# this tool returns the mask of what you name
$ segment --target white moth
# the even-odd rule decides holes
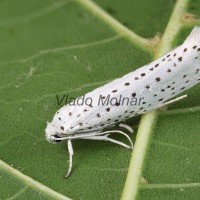
[[[72,160],[73,150],[71,140],[78,139],[88,139],[109,141],[123,146],[127,148],[132,148],[132,142],[128,135],[121,131],[117,130],[103,131],[103,129],[113,126],[118,122],[122,121],[135,116],[160,107],[174,101],[165,102],[200,82],[200,27],[195,27],[187,38],[183,44],[164,55],[160,58],[128,74],[90,92],[84,95],[84,99],[91,98],[90,104],[86,103],[81,106],[76,104],[72,105],[68,104],[64,106],[56,112],[52,122],[48,123],[45,130],[46,138],[49,142],[54,143],[64,140],[68,140],[69,162],[69,166],[66,177],[70,174],[72,167]],[[121,142],[108,137],[110,133],[119,133],[127,137],[131,145],[127,145]]]

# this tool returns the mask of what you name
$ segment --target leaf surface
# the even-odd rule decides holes
[[[198,158],[200,135],[199,129],[200,105],[199,84],[187,91],[188,98],[169,106],[167,110],[157,111],[144,115],[140,121],[139,117],[127,121],[136,131],[130,136],[135,143],[135,153],[115,145],[97,141],[78,140],[73,142],[74,151],[73,166],[73,172],[67,180],[64,177],[68,164],[67,144],[63,142],[58,145],[53,145],[47,142],[44,136],[46,121],[51,121],[54,114],[61,106],[57,101],[57,96],[61,100],[64,94],[70,97],[77,97],[148,63],[163,53],[180,44],[191,30],[194,25],[200,24],[198,16],[200,12],[200,5],[198,1],[189,2],[185,0],[175,2],[171,0],[167,3],[163,0],[140,1],[136,0],[123,2],[119,0],[115,1],[63,0],[57,0],[29,1],[21,0],[14,2],[2,0],[0,4],[0,119],[1,128],[0,141],[0,199],[100,199],[191,199],[198,199],[199,187],[199,164]],[[138,162],[131,163],[138,157]]]

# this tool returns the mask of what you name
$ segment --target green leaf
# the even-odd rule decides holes
[[[127,121],[136,131],[130,136],[135,143],[133,154],[129,151],[116,145],[98,141],[92,141],[78,140],[73,142],[74,151],[73,166],[73,171],[68,179],[63,178],[68,166],[68,157],[67,146],[65,141],[58,145],[53,145],[47,142],[44,136],[46,121],[51,121],[54,114],[61,106],[57,101],[57,94],[60,99],[67,94],[71,97],[77,97],[91,90],[146,64],[157,57],[181,43],[195,25],[199,24],[200,3],[196,1],[180,0],[175,1],[153,0],[149,1],[141,0],[128,0],[124,2],[117,0],[98,0],[94,1],[84,0],[38,0],[30,1],[20,0],[16,1],[2,0],[0,4],[0,106],[0,122],[1,126],[0,143],[0,199],[100,199],[121,199],[125,200],[154,199],[198,199],[199,189],[199,163],[198,159],[200,135],[199,128],[200,105],[199,84],[187,91],[188,98],[169,106],[167,110],[149,112],[140,118],[134,118]]]

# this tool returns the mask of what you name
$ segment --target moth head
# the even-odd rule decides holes
[[[57,139],[60,138],[61,138],[56,130],[56,129],[51,123],[47,122],[47,126],[45,130],[45,135],[48,142],[55,144],[59,142],[60,142],[62,141]]]

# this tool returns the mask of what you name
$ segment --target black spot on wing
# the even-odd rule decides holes
[[[156,82],[158,82],[162,79],[160,77],[156,77]]]
[[[148,85],[145,86],[147,87],[145,88],[150,89],[150,86]]]
[[[106,108],[106,111],[109,112],[110,110],[110,108]]]
[[[179,57],[178,60],[180,63],[182,61],[182,57]]]
[[[136,93],[132,93],[132,97],[135,97],[136,95]]]
[[[98,113],[97,112],[97,117],[100,118],[102,116]]]

